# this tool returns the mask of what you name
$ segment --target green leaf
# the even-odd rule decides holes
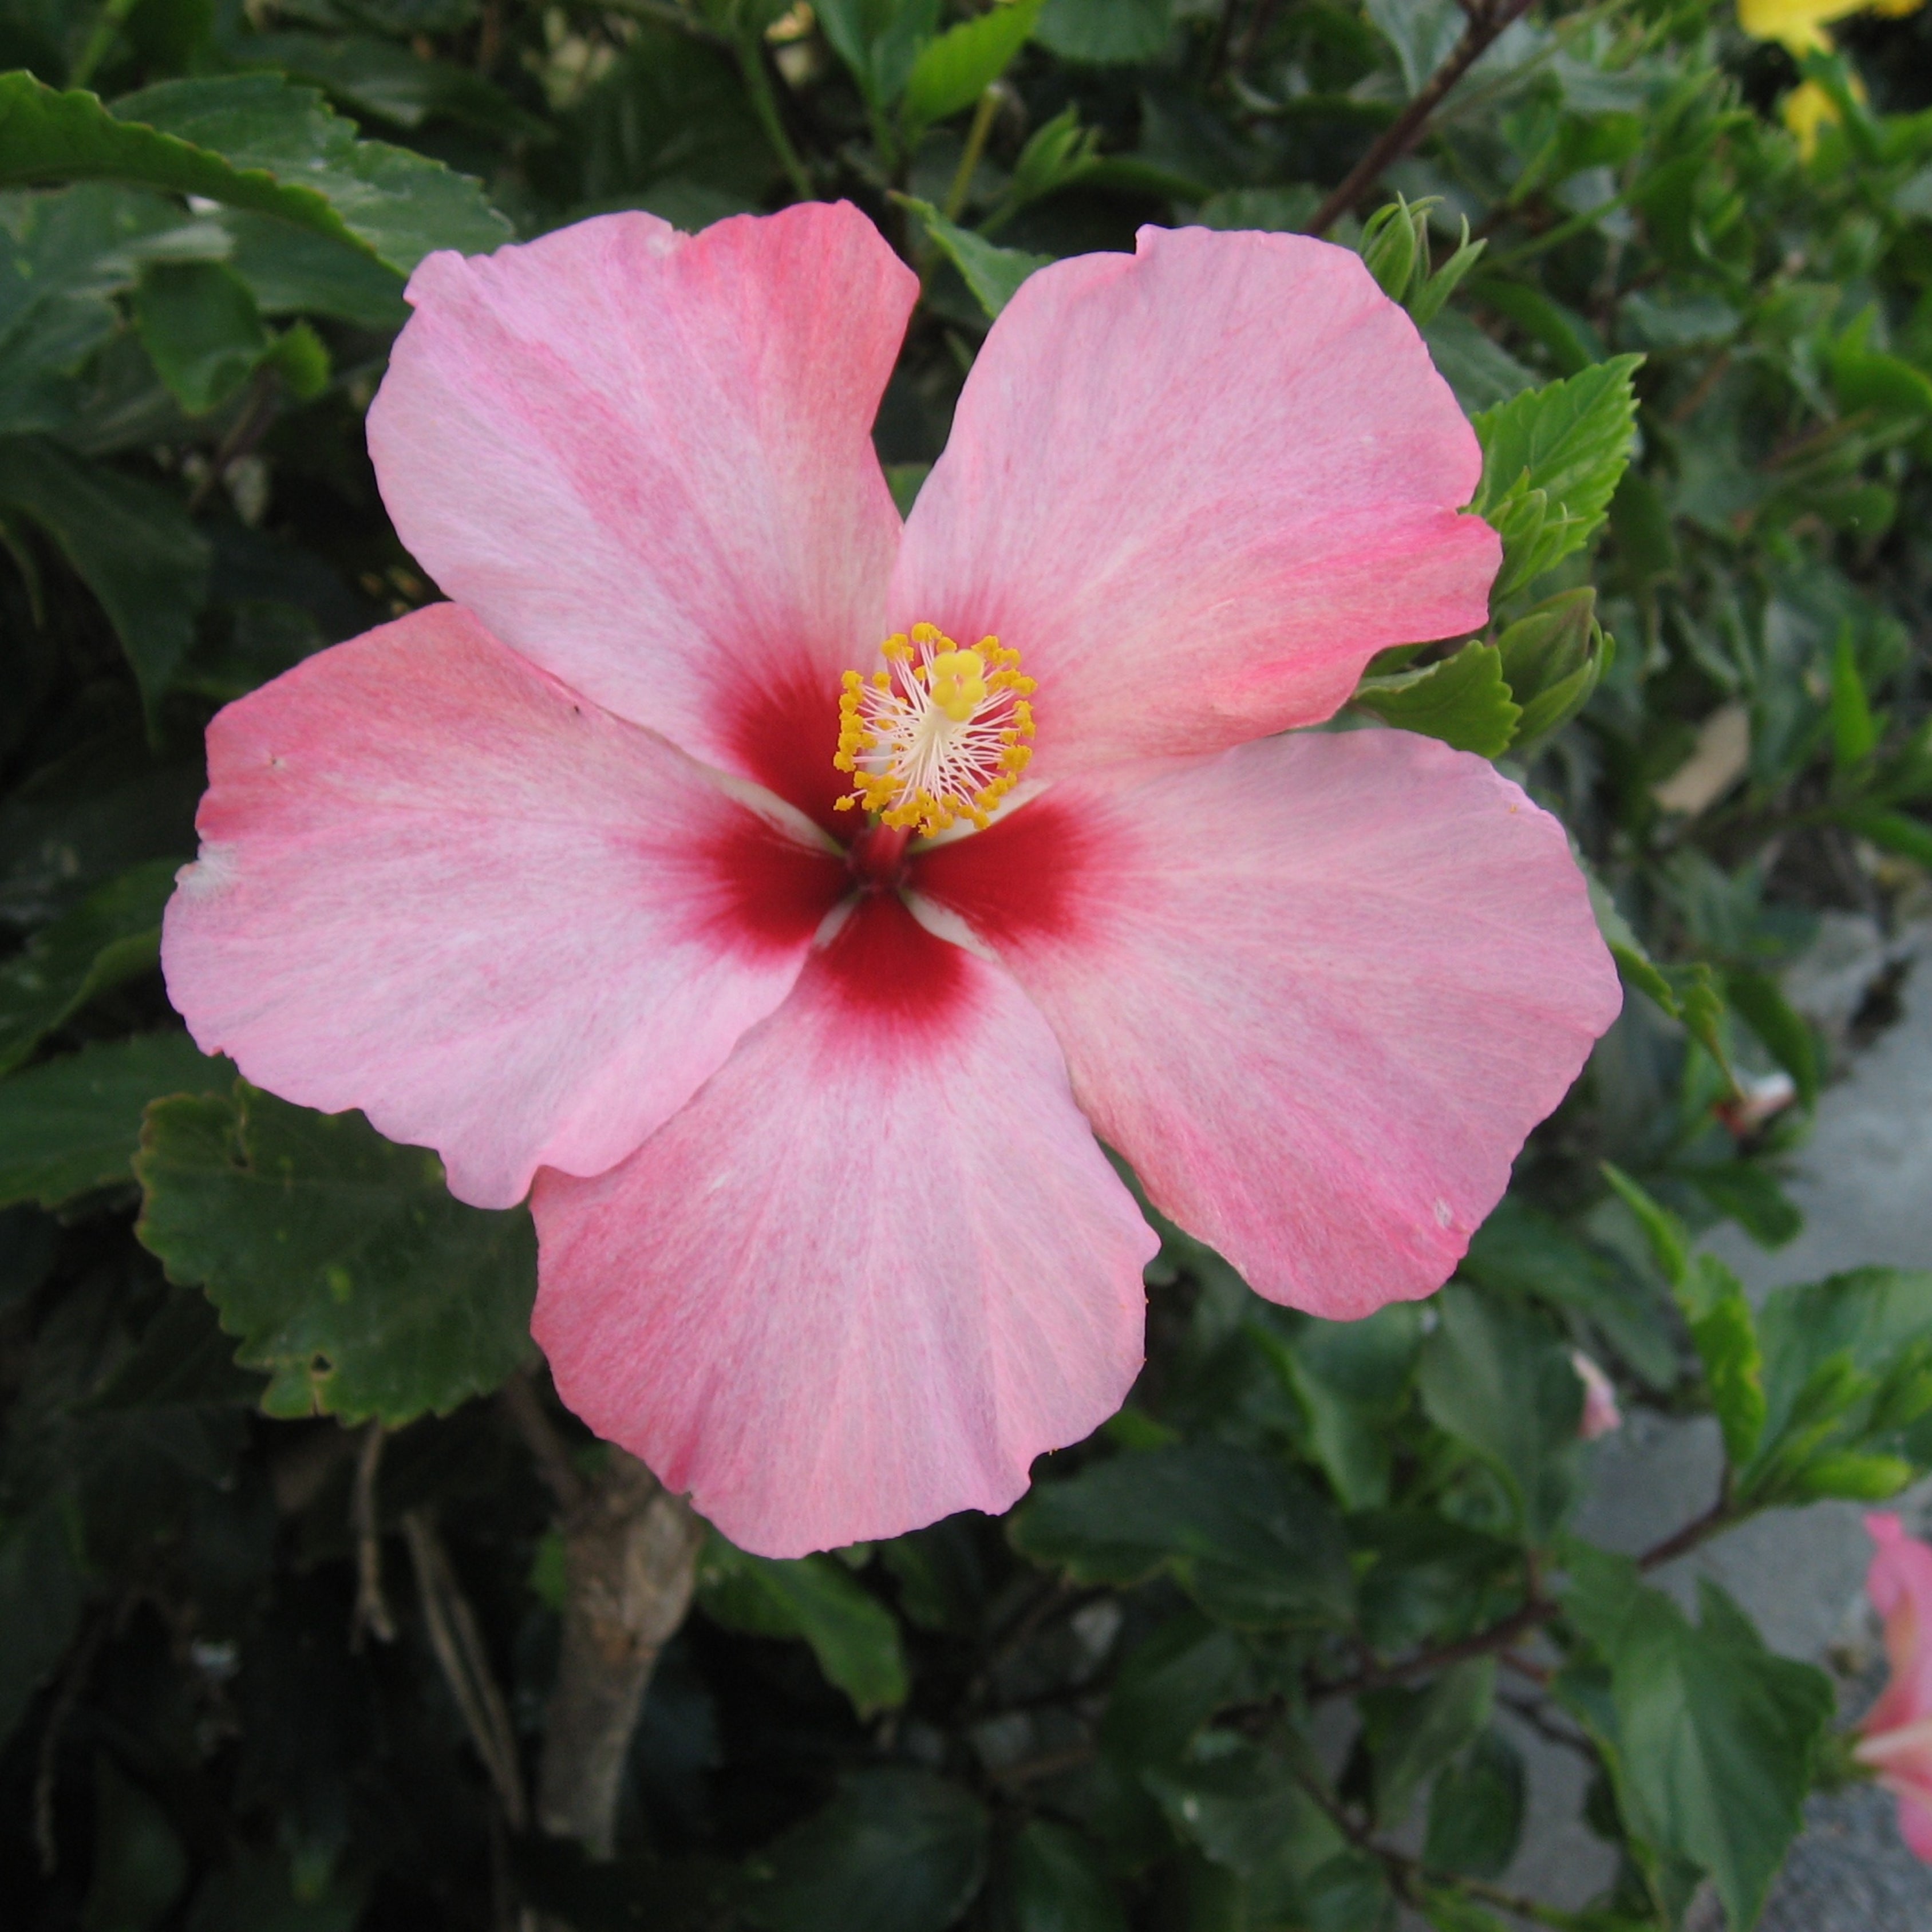
[[[137,331],[164,383],[188,415],[200,416],[220,405],[238,389],[268,352],[269,338],[249,287],[239,277],[218,262],[197,262],[151,264],[140,279],[134,310]]]
[[[1122,1455],[1090,1466],[1067,1481],[1039,1484],[1010,1523],[1010,1538],[1024,1555],[1085,1582],[1133,1583],[1167,1569],[1212,1618],[1238,1626],[1274,1627],[1318,1624],[1346,1618],[1353,1596],[1346,1549],[1333,1514],[1285,1463],[1262,1455],[1205,1442]]]
[[[1048,0],[1038,22],[1037,37],[1042,45],[1064,59],[1090,64],[1130,64],[1152,59],[1164,50],[1172,28],[1171,0]]]
[[[325,1116],[285,1104],[238,1082],[232,1098],[172,1098],[151,1108],[136,1167],[146,1195],[138,1234],[177,1281],[203,1283],[240,1346],[238,1360],[272,1373],[263,1409],[280,1417],[332,1412],[351,1422],[374,1418],[393,1427],[494,1389],[530,1354],[527,1322],[535,1286],[535,1244],[527,1211],[485,1212],[454,1201],[433,1154],[388,1143],[356,1114]]]
[[[1647,1385],[1660,1391],[1670,1388],[1678,1377],[1678,1345],[1660,1298],[1613,1254],[1586,1242],[1549,1215],[1509,1194],[1474,1234],[1458,1272],[1492,1291],[1526,1296],[1587,1317]]]
[[[1260,1334],[1308,1414],[1312,1448],[1346,1508],[1376,1508],[1388,1502],[1393,1446],[1390,1425],[1406,1402],[1420,1337],[1420,1312],[1412,1304],[1396,1304],[1357,1322],[1332,1322],[1310,1319],[1294,1326],[1285,1342],[1267,1329]]]
[[[1834,764],[1842,771],[1856,766],[1870,758],[1880,739],[1858,662],[1852,626],[1848,619],[1840,627],[1832,656],[1830,716]]]
[[[1730,1270],[1708,1254],[1696,1255],[1678,1297],[1702,1366],[1713,1407],[1722,1431],[1727,1458],[1735,1469],[1745,1467],[1756,1454],[1768,1413],[1763,1383],[1763,1358],[1754,1316],[1742,1285]]]
[[[1663,1592],[1642,1586],[1628,1592],[1619,1614],[1604,1617],[1592,1633],[1610,1665],[1616,1729],[1612,1760],[1623,1814],[1640,1839],[1688,1859],[1711,1876],[1734,1928],[1754,1924],[1772,1880],[1799,1828],[1814,1758],[1835,1704],[1831,1684],[1822,1672],[1767,1652],[1747,1618],[1706,1580],[1701,1582],[1702,1625],[1696,1628]]]
[[[862,1719],[904,1702],[909,1686],[897,1620],[834,1556],[820,1555],[790,1560],[764,1558],[742,1552],[715,1534],[706,1551],[700,1573],[700,1603],[715,1622],[752,1634],[802,1640],[810,1646],[826,1678],[847,1694]]]
[[[980,1802],[959,1786],[922,1771],[892,1768],[848,1774],[832,1803],[818,1815],[793,1828],[752,1860],[740,1910],[744,1919],[764,1932],[946,1932],[980,1889],[986,1865],[988,1820]]]
[[[1617,905],[1609,890],[1594,873],[1586,868],[1585,876],[1592,908],[1600,932],[1624,979],[1675,1018],[1681,1010],[1671,982],[1659,969]]]
[[[906,88],[921,50],[938,33],[940,0],[823,0],[814,11],[829,42],[854,74],[867,102],[875,109],[884,109],[896,102]]]
[[[1522,715],[1503,676],[1500,651],[1494,646],[1471,642],[1447,658],[1420,670],[1364,680],[1354,694],[1353,704],[1394,726],[1438,738],[1454,747],[1493,758],[1508,748]]]
[[[58,92],[22,72],[0,76],[0,183],[20,184],[108,178],[208,199],[286,220],[361,248],[405,274],[434,248],[484,252],[511,238],[508,224],[488,206],[476,183],[415,152],[357,139],[352,124],[332,115],[316,92],[266,74],[166,81],[118,101],[111,112],[91,92]]]
[[[956,23],[920,50],[907,83],[903,112],[909,127],[918,128],[941,120],[974,104],[987,87],[1000,77],[1034,29],[1042,0],[1000,0],[987,11]]]
[[[79,1922],[86,1932],[133,1932],[159,1921],[185,1888],[191,1869],[188,1854],[164,1808],[148,1792],[126,1779],[104,1750],[98,1756],[93,1867]]]
[[[151,1100],[178,1093],[229,1090],[236,1076],[229,1062],[202,1056],[185,1032],[172,1032],[91,1044],[79,1052],[0,1081],[0,1206],[30,1199],[50,1209],[94,1190],[134,1180],[131,1162],[139,1145],[144,1112]]]
[[[223,217],[223,225],[231,238],[227,266],[248,285],[262,314],[298,314],[344,321],[376,332],[392,332],[400,327],[410,313],[403,298],[404,279],[396,271],[352,245],[268,216],[231,211]]]
[[[215,1310],[205,1294],[193,1288],[174,1292],[142,1334],[133,1352],[116,1370],[106,1384],[84,1404],[86,1412],[256,1405],[262,1393],[262,1378],[235,1364],[232,1341],[221,1332]]]
[[[1216,1863],[1248,1876],[1278,1875],[1292,1884],[1318,1871],[1345,1847],[1346,1840],[1277,1754],[1265,1748],[1222,1736],[1214,1751],[1184,1764],[1147,1773],[1144,1779],[1176,1827]]]
[[[929,463],[922,461],[885,465],[886,478],[896,508],[903,518],[909,517],[919,493],[933,466]]]
[[[1519,1527],[1532,1542],[1546,1540],[1568,1505],[1574,1483],[1576,1434],[1583,1393],[1567,1349],[1529,1312],[1496,1303],[1453,1282],[1438,1298],[1438,1324],[1424,1342],[1418,1378],[1424,1407],[1432,1421],[1476,1453],[1499,1477],[1514,1500]]]
[[[1491,596],[1496,603],[1588,542],[1602,522],[1630,459],[1635,436],[1635,401],[1631,378],[1642,358],[1624,355],[1590,367],[1571,376],[1513,398],[1474,419],[1485,453],[1483,477],[1472,507],[1487,518],[1504,538],[1504,562]]]
[[[901,203],[916,216],[934,242],[953,263],[989,317],[997,318],[1024,281],[1036,271],[1050,264],[1051,257],[998,247],[976,233],[945,220],[930,204],[910,196],[897,196]]]
[[[1774,979],[1767,974],[1737,970],[1726,975],[1725,995],[1731,1007],[1743,1018],[1778,1064],[1791,1076],[1799,1103],[1809,1108],[1816,1104],[1820,1081],[1818,1046],[1811,1028],[1789,1004]]]
[[[1460,1872],[1484,1880],[1498,1877],[1514,1858],[1521,1834],[1526,1808],[1526,1770],[1520,1753],[1499,1730],[1486,1728],[1461,1760],[1444,1770],[1432,1788],[1424,1856],[1425,1864],[1436,1870]]]
[[[44,531],[100,604],[134,672],[150,716],[194,640],[196,619],[206,596],[211,550],[178,500],[164,490],[81,458],[43,436],[0,438],[0,509],[12,508],[28,517]]]
[[[1932,869],[1932,825],[1901,812],[1861,807],[1838,813],[1838,820],[1846,828],[1881,848]]]
[[[1386,1829],[1403,1824],[1419,1792],[1444,1766],[1470,1746],[1488,1724],[1492,1706],[1496,1667],[1494,1658],[1484,1656],[1454,1666],[1424,1689],[1381,1690],[1365,1694],[1362,1701],[1366,1740],[1373,1765],[1376,1820]]]
[[[1718,1212],[1736,1220],[1760,1244],[1772,1248],[1785,1244],[1803,1230],[1803,1216],[1780,1189],[1775,1175],[1760,1161],[1739,1159],[1707,1163],[1682,1162],[1673,1172],[1695,1187]]]
[[[10,1522],[0,1521],[0,1746],[6,1743],[24,1715],[34,1692],[58,1665],[77,1631],[87,1594],[69,1506],[58,1497],[44,1502],[31,1514]]]
[[[1690,1234],[1682,1221],[1616,1166],[1606,1161],[1600,1167],[1605,1178],[1637,1221],[1659,1268],[1674,1291],[1682,1291],[1688,1278],[1690,1258]]]
[[[1514,736],[1518,742],[1532,741],[1555,729],[1580,710],[1591,694],[1612,656],[1594,614],[1595,591],[1587,586],[1560,594],[1539,604],[1504,630],[1496,640],[1504,680],[1523,712]]]
[[[57,193],[0,193],[0,433],[58,432],[70,428],[83,392],[77,378],[83,364],[120,332],[122,318],[112,297],[131,285],[145,261],[219,250],[220,238],[211,224],[190,218],[170,198],[103,183],[88,183]]]
[[[0,1075],[24,1062],[41,1040],[84,1009],[94,998],[154,968],[158,964],[161,916],[181,862],[167,858],[137,866],[99,888],[33,938],[22,952],[0,964]]]
[[[1174,1760],[1215,1710],[1238,1696],[1252,1673],[1251,1656],[1240,1637],[1190,1610],[1171,1617],[1130,1653],[1114,1681],[1100,1732],[1103,1749],[1125,1764],[1138,1766]]]
[[[1088,1840],[1065,1826],[1037,1817],[1024,1824],[1014,1838],[996,1889],[1006,1912],[998,1922],[1012,1932],[1127,1932],[1127,1920],[1121,1903]]]

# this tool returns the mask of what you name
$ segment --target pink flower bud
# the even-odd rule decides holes
[[[1581,1349],[1571,1350],[1572,1363],[1585,1390],[1585,1402],[1576,1431],[1580,1440],[1592,1441],[1621,1427],[1623,1420],[1615,1388],[1601,1366]]]

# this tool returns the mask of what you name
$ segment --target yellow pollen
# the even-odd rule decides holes
[[[928,623],[885,640],[880,650],[886,668],[866,676],[850,670],[843,675],[836,768],[853,777],[855,789],[838,802],[840,809],[862,808],[890,826],[931,836],[964,820],[984,828],[994,807],[1013,788],[1031,757],[1034,680],[1021,674],[1019,654],[988,636],[972,648],[962,648]]]

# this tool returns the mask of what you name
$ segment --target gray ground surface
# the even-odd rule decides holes
[[[1808,1218],[1804,1232],[1785,1249],[1768,1254],[1731,1230],[1712,1244],[1755,1294],[1863,1264],[1932,1267],[1932,927],[1919,928],[1910,949],[1913,963],[1900,989],[1904,1013],[1822,1097],[1813,1139],[1796,1162],[1790,1192]],[[1774,1648],[1833,1666],[1841,1675],[1846,1707],[1857,1709],[1875,1688],[1880,1654],[1861,1584],[1870,1550],[1856,1505],[1826,1503],[1748,1524],[1661,1574],[1660,1580],[1688,1595],[1698,1574],[1712,1576],[1751,1611]],[[1812,1801],[1806,1834],[1793,1850],[1762,1923],[1766,1932],[1932,1932],[1932,1870],[1913,1858],[1898,1837],[1891,1799],[1868,1787]],[[1714,1426],[1640,1417],[1598,1445],[1581,1532],[1614,1548],[1640,1550],[1708,1504],[1719,1462]],[[1526,1737],[1532,1775],[1532,1815],[1523,1850],[1508,1880],[1515,1888],[1562,1902],[1581,1904],[1610,1876],[1606,1849],[1574,1820],[1582,1773],[1568,1753]],[[1794,996],[1828,1027],[1848,1019],[1881,958],[1874,933],[1841,922],[1831,929]],[[1896,1505],[1921,1530],[1932,1529],[1932,1495],[1920,1492]]]

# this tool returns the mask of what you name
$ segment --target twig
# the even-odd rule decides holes
[[[420,1508],[405,1514],[403,1520],[426,1624],[437,1662],[512,1832],[521,1832],[528,1826],[528,1808],[507,1708],[494,1676],[473,1612],[458,1583],[430,1514]]]
[[[199,514],[232,464],[253,449],[273,423],[275,412],[276,378],[272,369],[264,364],[252,376],[248,398],[209,460],[209,468],[191,492],[188,506],[190,514]]]
[[[397,1632],[383,1593],[380,1523],[375,1487],[386,1433],[380,1420],[372,1420],[364,1431],[352,1490],[350,1519],[356,1554],[358,1587],[350,1623],[351,1652],[360,1652],[366,1632],[386,1644],[394,1642]]]
[[[1393,1663],[1373,1663],[1341,1678],[1312,1680],[1306,1687],[1310,1699],[1326,1699],[1400,1683],[1486,1654],[1509,1649],[1516,1641],[1554,1619],[1562,1612],[1562,1602],[1540,1595],[1533,1574],[1528,1600],[1509,1616],[1462,1640]],[[1707,1510],[1636,1558],[1637,1568],[1646,1573],[1676,1559],[1740,1520],[1731,1498],[1724,1495]]]
[[[956,220],[965,205],[973,178],[1003,98],[998,82],[994,82],[982,91],[976,105],[962,157],[942,206],[941,213],[948,221]]]
[[[524,1441],[560,1513],[568,1517],[582,1507],[587,1492],[571,1461],[566,1447],[545,1411],[527,1372],[518,1372],[502,1386],[498,1398],[501,1407]]]
[[[1406,152],[1420,137],[1431,116],[1466,71],[1500,35],[1527,10],[1531,0],[1494,0],[1492,4],[1470,12],[1467,27],[1451,53],[1316,212],[1306,232],[1322,236],[1372,188],[1388,166]]]
[[[1280,0],[1257,0],[1234,62],[1236,72],[1246,72],[1264,43]]]
[[[32,1792],[33,1830],[42,1876],[51,1878],[58,1867],[58,1846],[55,1834],[54,1792],[58,1743],[90,1673],[102,1642],[114,1619],[104,1610],[94,1618],[70,1658],[40,1742]]]

